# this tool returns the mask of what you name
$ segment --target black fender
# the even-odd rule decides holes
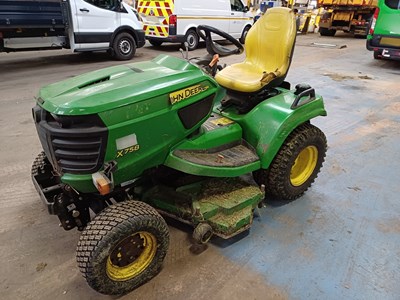
[[[145,35],[143,30],[141,29],[135,29],[129,26],[125,25],[123,26],[121,26],[116,29],[111,36],[110,43],[110,47],[111,49],[115,38],[118,34],[122,32],[126,32],[132,35],[136,43],[137,48],[143,47],[145,43]]]

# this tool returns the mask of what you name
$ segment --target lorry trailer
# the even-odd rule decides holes
[[[325,36],[334,36],[337,30],[341,30],[345,32],[351,32],[355,36],[366,37],[368,30],[370,21],[377,5],[377,0],[318,0],[318,7],[324,9],[324,12],[320,19],[319,28],[320,35]]]

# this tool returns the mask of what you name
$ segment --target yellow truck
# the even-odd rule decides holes
[[[357,36],[364,37],[368,34],[369,23],[377,6],[377,0],[318,0],[318,7],[324,10],[319,22],[319,31],[321,36],[334,36],[337,30],[342,30],[345,32],[350,32]]]

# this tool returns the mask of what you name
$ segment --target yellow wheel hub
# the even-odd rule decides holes
[[[138,232],[122,240],[116,245],[107,259],[106,268],[106,272],[109,278],[115,281],[127,281],[137,276],[149,266],[155,255],[157,250],[157,241],[153,234],[146,232]]]
[[[318,158],[318,149],[314,146],[308,146],[302,150],[297,157],[291,169],[290,181],[293,186],[300,186],[308,180],[312,174],[316,166]]]

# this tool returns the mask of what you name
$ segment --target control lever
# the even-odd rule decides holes
[[[184,44],[186,52],[186,59],[188,59],[189,53],[187,52],[189,52],[188,48],[188,44],[186,41]]]
[[[209,71],[213,77],[214,76],[215,76],[217,72],[218,68],[219,56],[218,54],[214,54],[212,59],[208,66]]]
[[[189,53],[188,52],[188,43],[186,42],[184,43],[185,49],[187,51],[183,52],[185,51],[181,48],[178,50],[181,52],[183,59],[188,60]]]
[[[209,62],[209,67],[212,68],[217,64],[219,60],[219,56],[218,54],[214,54],[212,59],[210,63]]]
[[[185,59],[184,50],[181,48],[179,48],[179,50],[181,54],[183,59]]]

